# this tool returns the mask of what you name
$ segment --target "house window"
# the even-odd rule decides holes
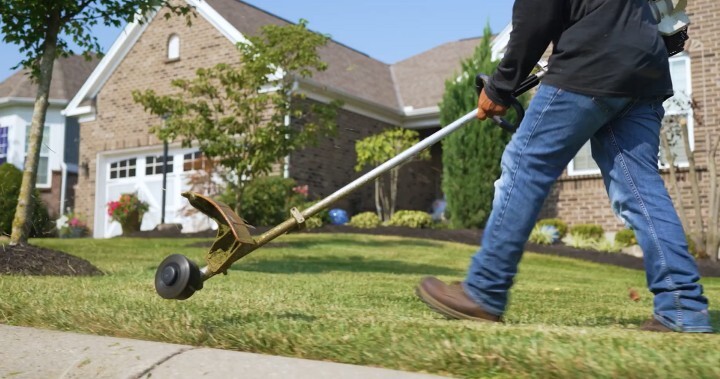
[[[109,175],[110,179],[131,178],[136,176],[137,158],[133,158],[110,163]]]
[[[663,122],[668,127],[676,126],[683,122],[687,123],[690,148],[694,149],[694,140],[693,136],[694,126],[694,119],[691,104],[692,99],[691,94],[690,59],[687,55],[683,55],[670,60],[670,67],[675,95],[666,101],[664,105],[666,112]],[[687,157],[683,142],[680,137],[680,129],[675,127],[670,134],[675,134],[676,138],[671,138],[671,144],[670,149],[676,165],[685,166],[689,163]],[[660,158],[664,165],[667,161],[665,151],[662,151]]]
[[[8,141],[8,137],[9,127],[0,127],[0,164],[6,163],[7,161],[8,145],[9,147]]]
[[[163,173],[164,165],[164,160],[163,156],[146,156],[146,175],[154,175]],[[173,173],[173,156],[168,156],[167,167],[167,173]]]
[[[178,60],[180,57],[180,40],[179,36],[175,35],[171,35],[168,41],[167,52],[167,56],[168,60]]]
[[[51,178],[50,173],[49,160],[50,150],[49,146],[50,142],[50,128],[46,125],[43,130],[43,135],[40,150],[37,172],[36,186],[43,187],[49,187]],[[25,147],[26,157],[29,144],[30,132],[31,125],[26,126],[26,142]]]
[[[204,158],[202,153],[198,151],[198,152],[189,153],[184,155],[183,162],[183,172],[198,170],[204,170],[206,167],[206,159]]]
[[[691,148],[694,146],[693,141],[693,117],[692,110],[690,106],[691,90],[690,57],[686,55],[680,55],[670,58],[670,68],[675,95],[663,103],[666,112],[663,124],[670,123],[676,124],[684,119],[687,123]],[[592,158],[590,144],[588,141],[580,150],[576,156],[571,162],[568,168],[568,172],[571,176],[576,175],[599,174],[600,170]],[[679,165],[687,165],[687,157],[682,143],[679,139],[671,148],[675,158],[675,163]],[[665,153],[661,152],[660,160],[665,163]]]

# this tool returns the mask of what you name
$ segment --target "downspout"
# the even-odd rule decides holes
[[[290,178],[290,156],[289,154],[284,158],[283,171],[283,178],[287,179]],[[291,114],[287,113],[284,119],[284,126],[289,129],[291,122],[290,115]],[[294,92],[298,90],[299,84],[296,79],[291,86],[291,92]],[[289,138],[289,135],[286,135],[286,139]]]
[[[286,155],[284,159],[283,170],[283,178],[288,179],[290,176],[290,155]],[[284,119],[284,126],[287,128],[291,127],[290,126],[290,115],[286,115]],[[286,135],[286,140],[288,137],[288,135]]]
[[[60,209],[59,216],[63,216],[65,211],[66,192],[67,178],[67,165],[65,162],[61,162],[61,182],[60,205]]]

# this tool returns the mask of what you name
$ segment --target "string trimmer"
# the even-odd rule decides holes
[[[190,192],[182,193],[193,207],[214,220],[218,226],[217,237],[204,257],[207,265],[201,268],[195,263],[183,255],[175,254],[168,256],[158,267],[155,277],[155,287],[158,294],[165,299],[185,300],[202,288],[205,281],[221,273],[226,273],[233,263],[278,237],[290,231],[303,228],[305,221],[349,194],[400,164],[410,159],[476,118],[477,108],[350,183],[303,211],[293,207],[290,211],[291,217],[259,236],[253,237],[246,222],[227,205],[202,194]],[[516,98],[538,84],[547,70],[543,64],[540,71],[525,80],[521,86],[514,93],[512,107],[517,114],[515,125],[497,116],[492,119],[502,128],[510,132],[514,132],[524,117],[524,109]],[[476,78],[476,88],[479,93],[484,87],[488,77],[479,74]]]

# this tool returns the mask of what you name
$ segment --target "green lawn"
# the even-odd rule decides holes
[[[529,253],[524,258],[504,326],[445,320],[427,309],[414,295],[414,286],[424,275],[435,275],[447,280],[461,280],[475,246],[398,238],[351,235],[289,235],[237,262],[228,275],[216,277],[205,283],[205,288],[186,301],[166,301],[155,295],[153,280],[156,267],[167,254],[180,253],[200,262],[205,250],[187,245],[201,241],[188,239],[34,240],[37,245],[63,250],[86,259],[108,273],[105,277],[79,278],[0,276],[0,323],[187,344],[382,367],[460,377],[486,377],[509,378],[532,377],[683,378],[720,377],[720,335],[653,334],[632,330],[650,316],[652,299],[644,288],[643,272]],[[720,280],[707,278],[703,282],[712,304],[720,299]],[[639,288],[643,299],[633,303],[628,296],[628,287]],[[720,315],[714,311],[715,328]]]

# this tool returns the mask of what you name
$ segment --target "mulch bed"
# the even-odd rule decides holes
[[[90,276],[103,275],[103,272],[86,260],[58,251],[39,247],[31,245],[0,245],[0,275],[76,276]]]
[[[39,275],[59,275],[82,276],[102,275],[103,273],[87,261],[62,252],[29,245],[15,246],[0,246],[0,274]],[[361,229],[340,225],[326,225],[321,228],[303,231],[303,233],[344,233],[395,236],[427,239],[476,245],[480,242],[482,231],[478,229],[416,229],[400,227],[384,227],[368,229]],[[644,271],[643,259],[624,254],[575,249],[561,244],[549,245],[539,245],[527,243],[526,250],[542,254],[572,258]],[[214,238],[216,234],[215,230],[196,233],[182,233],[178,230],[136,232],[132,237],[155,238]],[[720,277],[720,262],[698,261],[699,273],[704,277]],[[259,227],[251,231],[255,236],[268,230],[268,227]],[[201,242],[192,245],[196,248],[209,248],[209,243]]]

